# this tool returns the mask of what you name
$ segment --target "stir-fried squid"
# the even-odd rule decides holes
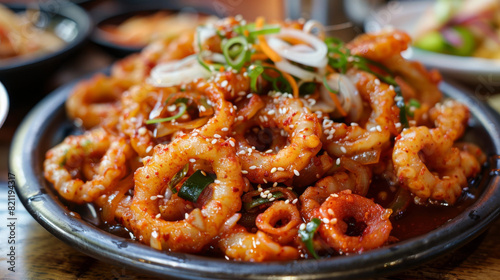
[[[470,143],[458,142],[464,133],[470,113],[467,107],[455,101],[442,102],[436,76],[423,69],[420,64],[407,62],[400,55],[410,41],[407,35],[399,31],[364,35],[347,44],[333,38],[317,37],[311,33],[311,27],[321,30],[317,22],[266,23],[262,17],[251,24],[236,16],[205,25],[173,40],[154,42],[145,50],[116,63],[109,77],[99,74],[77,86],[67,104],[68,115],[89,130],[80,136],[71,136],[47,152],[44,166],[45,176],[64,199],[77,204],[92,203],[102,209],[102,221],[107,224],[120,223],[137,240],[159,250],[193,253],[216,253],[230,259],[244,261],[264,261],[327,257],[347,253],[359,253],[386,245],[399,239],[392,234],[393,224],[405,218],[406,211],[423,204],[438,207],[451,207],[462,200],[468,179],[477,175],[485,158],[480,149]]]

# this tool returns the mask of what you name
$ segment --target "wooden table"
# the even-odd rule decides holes
[[[15,212],[16,224],[15,238],[16,242],[16,255],[15,272],[8,271],[8,258],[9,248],[8,239],[10,232],[8,226],[7,191],[8,155],[12,137],[17,127],[26,113],[30,110],[37,100],[26,100],[12,105],[10,114],[4,126],[0,130],[0,279],[158,279],[152,276],[117,265],[105,263],[79,252],[50,234],[33,219],[17,199]],[[381,279],[500,279],[500,219],[491,225],[490,229],[479,237],[458,250],[447,254],[431,262]],[[53,79],[47,85],[43,92],[48,92],[56,87],[84,74],[108,66],[114,59],[98,48],[89,44],[65,66],[55,74]]]

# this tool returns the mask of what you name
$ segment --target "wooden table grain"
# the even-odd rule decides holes
[[[10,246],[8,242],[11,232],[8,226],[10,216],[8,210],[8,189],[7,185],[8,175],[8,156],[12,137],[17,127],[25,115],[38,100],[25,100],[12,105],[10,114],[4,126],[0,130],[0,279],[160,279],[142,272],[135,271],[123,266],[100,261],[80,252],[56,238],[35,221],[18,200],[16,200],[15,219],[15,272],[9,270]],[[500,220],[496,220],[482,235],[460,248],[422,265],[375,279],[461,279],[465,280],[482,279],[500,279]],[[45,92],[94,70],[103,68],[112,62],[114,58],[93,46],[88,44],[80,54],[72,58],[71,63],[64,66],[44,88]]]

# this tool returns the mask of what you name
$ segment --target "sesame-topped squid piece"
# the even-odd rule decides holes
[[[434,122],[434,126],[442,130],[446,136],[450,138],[452,142],[460,138],[463,134],[467,125],[470,115],[469,109],[463,104],[459,102],[452,100],[447,100],[442,103],[437,103],[434,107],[429,110],[429,116],[430,120]]]
[[[324,132],[323,138],[324,148],[330,155],[338,157],[345,156],[362,159],[364,163],[376,163],[381,153],[390,143],[390,135],[396,135],[401,129],[401,125],[399,122],[399,110],[395,104],[394,98],[396,94],[393,87],[383,83],[372,74],[362,71],[352,69],[347,73],[355,83],[362,98],[365,102],[369,104],[371,110],[368,119],[349,125],[343,123],[323,122]]]
[[[327,244],[341,253],[358,253],[380,247],[386,243],[389,239],[392,225],[389,219],[393,210],[383,208],[370,199],[360,195],[354,194],[349,190],[346,190],[330,195],[316,212],[316,216],[322,220],[319,230],[321,237],[325,240]]]
[[[177,138],[168,145],[159,144],[155,147],[153,155],[144,160],[144,167],[138,168],[135,174],[135,183],[134,196],[130,207],[133,218],[123,220],[140,241],[149,245],[156,249],[183,252],[199,252],[218,235],[225,221],[241,209],[241,197],[244,187],[244,183],[239,162],[234,149],[228,140],[186,134]],[[163,219],[159,206],[158,195],[164,195],[170,181],[188,162],[202,160],[210,162],[213,170],[206,170],[206,172],[215,172],[217,179],[204,190],[209,192],[198,207],[194,209],[181,220],[172,221]]]
[[[414,127],[404,130],[397,139],[394,147],[393,156],[393,161],[396,174],[400,184],[404,187],[408,189],[414,194],[424,200],[431,199],[438,201],[443,201],[450,204],[454,204],[457,199],[461,194],[463,188],[467,186],[467,176],[470,176],[467,171],[473,168],[462,166],[462,158],[459,149],[452,146],[454,142],[439,129],[431,129],[423,127]],[[479,171],[479,164],[477,164],[474,170]]]
[[[278,97],[265,97],[266,106],[257,113],[253,118],[258,125],[268,128],[278,128],[285,132],[288,136],[286,146],[277,151],[270,149],[267,151],[259,151],[250,145],[245,136],[246,132],[255,124],[251,121],[247,121],[238,125],[234,129],[235,133],[234,137],[237,142],[238,154],[246,177],[251,181],[256,183],[273,182],[282,182],[286,180],[300,175],[300,171],[308,165],[312,157],[316,155],[321,148],[320,138],[322,133],[320,124],[318,118],[305,107],[299,99],[291,98],[282,96]]]
[[[272,239],[280,244],[287,244],[293,241],[297,236],[300,224],[302,223],[302,218],[296,205],[291,203],[287,203],[283,201],[276,201],[262,213],[257,216],[256,223],[257,228],[269,235]]]
[[[315,186],[308,187],[300,197],[301,207],[300,212],[306,221],[310,221],[314,216],[316,211],[325,201],[330,195],[345,190],[350,190],[355,193],[363,196],[367,194],[371,181],[372,173],[370,168],[355,161],[347,157],[343,157],[338,159],[339,168],[333,175],[325,177],[316,182]]]
[[[124,109],[120,119],[123,131],[131,138],[131,143],[133,147],[141,157],[151,155],[153,147],[159,143],[169,142],[174,134],[180,132],[187,133],[195,129],[199,134],[209,137],[226,137],[234,121],[235,111],[231,103],[225,100],[224,95],[214,84],[204,82],[200,83],[193,82],[182,90],[177,87],[171,87],[159,88],[146,84],[132,88],[122,100]],[[172,118],[162,122],[161,118]]]
[[[349,43],[347,45],[353,55],[359,55],[385,65],[388,69],[392,71],[395,76],[401,76],[405,81],[408,84],[418,92],[417,96],[420,102],[432,106],[441,100],[442,95],[438,87],[441,77],[438,72],[434,71],[428,72],[421,63],[407,60],[401,56],[401,52],[407,49],[411,39],[407,33],[397,30],[386,30],[381,32],[363,34],[357,37]]]
[[[83,126],[88,129],[96,126],[102,123],[112,125],[117,123],[120,113],[120,106],[119,102],[124,91],[128,88],[122,80],[106,76],[102,74],[98,74],[91,79],[83,81],[77,84],[72,93],[69,97],[66,103],[66,111],[71,119],[80,120]]]
[[[44,162],[44,175],[46,179],[54,185],[54,187],[62,197],[69,201],[81,204],[81,203],[92,202],[101,195],[113,189],[118,182],[127,175],[129,171],[128,162],[134,154],[127,140],[124,138],[113,136],[100,127],[78,136],[68,136],[63,142],[49,150],[46,154],[46,158]],[[96,165],[91,173],[93,176],[86,179],[82,168],[90,162],[91,165]]]

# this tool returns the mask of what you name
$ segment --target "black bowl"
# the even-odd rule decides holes
[[[86,12],[78,6],[67,1],[57,1],[38,6],[43,15],[44,25],[48,30],[52,32],[56,29],[60,31],[54,33],[64,41],[65,45],[61,48],[53,52],[27,58],[20,57],[11,59],[8,64],[0,65],[0,80],[6,87],[10,95],[11,99],[19,99],[24,98],[30,95],[38,94],[41,86],[65,59],[82,45],[88,37],[90,33],[92,24],[90,18]],[[15,12],[22,12],[26,10],[26,5],[14,4],[6,4],[6,6]]]
[[[238,262],[180,253],[161,252],[139,243],[110,234],[83,220],[70,215],[70,211],[59,199],[57,194],[48,182],[44,179],[42,166],[45,152],[64,138],[74,127],[65,114],[64,103],[74,84],[69,84],[55,91],[38,104],[25,119],[15,135],[10,155],[10,167],[17,180],[16,186],[19,198],[30,213],[40,224],[53,234],[75,248],[96,258],[112,263],[118,263],[125,266],[157,275],[190,279],[284,279],[289,276],[298,279],[343,279],[378,276],[407,269],[465,244],[483,232],[500,215],[500,179],[497,174],[500,163],[500,129],[500,117],[491,109],[468,93],[443,82],[441,88],[445,94],[468,105],[473,116],[470,122],[471,127],[466,132],[465,138],[479,145],[490,157],[490,167],[483,174],[478,187],[481,190],[476,201],[457,216],[435,230],[414,238],[364,253],[318,260],[303,260],[283,262],[254,263]]]
[[[107,2],[92,9],[90,13],[95,23],[95,27],[90,37],[92,42],[100,46],[111,54],[117,57],[123,57],[127,55],[141,51],[144,46],[134,46],[118,44],[107,39],[104,32],[100,30],[100,26],[107,25],[117,25],[134,16],[143,16],[152,14],[161,11],[166,11],[172,13],[192,13],[206,15],[212,15],[220,17],[225,15],[217,12],[207,6],[197,5],[187,5],[181,1],[135,1],[125,2]]]

